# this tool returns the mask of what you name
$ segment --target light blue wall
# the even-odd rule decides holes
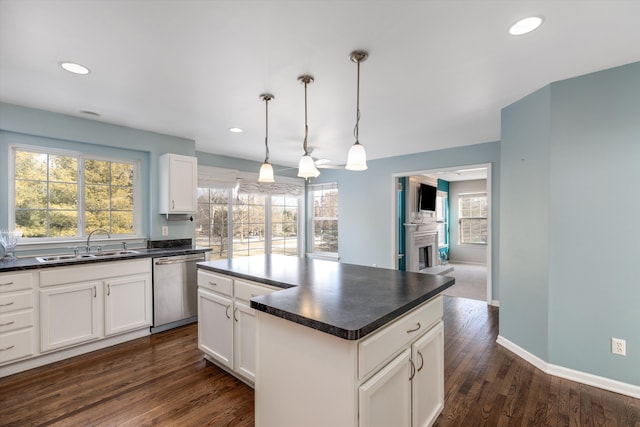
[[[500,295],[500,334],[544,360],[548,358],[548,264],[550,144],[549,102],[551,90],[547,87],[508,107],[502,112],[501,169],[500,263],[499,278],[501,284]]]
[[[186,155],[195,155],[195,142],[191,140],[80,118],[3,103],[0,103],[0,172],[0,200],[8,200],[9,177],[8,172],[9,145],[16,143],[24,143],[62,148],[69,148],[101,155],[124,155],[128,158],[139,158],[141,162],[141,172],[143,200],[143,233],[151,239],[193,238],[194,232],[194,223],[178,221],[167,222],[165,217],[158,213],[158,156],[168,152]],[[8,220],[8,206],[4,203],[0,209],[0,228],[7,228]],[[160,230],[163,225],[169,225],[169,236],[163,237]]]
[[[555,83],[503,110],[502,156],[501,286],[500,334],[549,363],[634,385],[640,385],[640,276],[638,272],[640,192],[640,62]],[[626,339],[627,357],[611,355],[610,337]],[[546,345],[540,333],[546,323],[547,332]],[[526,231],[533,219],[535,234]],[[523,163],[519,151],[529,154]],[[527,263],[540,263],[539,271]],[[538,213],[542,218],[534,218],[527,212]],[[526,250],[524,242],[531,243],[532,249]],[[534,155],[535,165],[526,161]]]
[[[361,172],[354,172],[343,170],[321,169],[321,175],[313,182],[328,182],[337,181],[339,189],[339,254],[341,262],[364,265],[376,265],[387,268],[393,268],[392,253],[394,247],[393,232],[395,225],[394,198],[396,194],[393,179],[393,174],[409,174],[417,171],[487,163],[493,165],[492,197],[492,224],[493,232],[492,265],[493,271],[498,271],[499,232],[500,212],[500,142],[491,142],[450,149],[433,151],[368,161],[368,170]],[[498,278],[495,274],[492,288],[493,298],[498,300],[499,294]]]

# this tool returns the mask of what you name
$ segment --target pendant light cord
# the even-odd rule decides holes
[[[268,137],[268,103],[271,98],[267,96],[265,96],[265,147],[266,154],[265,155],[265,159],[264,163],[268,163],[269,158]]]
[[[360,89],[360,60],[358,60],[357,63],[357,98],[356,119],[356,123],[354,129],[355,144],[359,144],[359,131],[360,111],[359,107]]]
[[[309,155],[307,143],[308,135],[307,113],[307,90],[308,80],[304,80],[305,100],[305,132],[303,144],[304,154],[305,156]]]

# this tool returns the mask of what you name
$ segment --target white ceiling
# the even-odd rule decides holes
[[[198,150],[260,161],[264,159],[264,105],[258,95],[269,91],[276,96],[269,106],[269,143],[272,163],[294,166],[302,153],[304,129],[304,90],[297,77],[308,72],[316,78],[309,88],[309,141],[315,157],[331,159],[335,164],[344,163],[353,138],[355,119],[356,65],[347,58],[352,49],[367,49],[371,57],[361,65],[361,108],[360,139],[371,159],[500,140],[500,109],[551,82],[640,60],[640,1],[604,0],[525,1],[511,0],[380,1],[300,0],[295,1],[117,0],[0,0],[0,101],[90,118],[83,110],[99,113],[97,120],[193,139]],[[528,15],[545,15],[544,25],[529,35],[513,37],[506,30],[515,21]],[[65,60],[78,62],[92,69],[89,75],[77,76],[63,71],[57,64]],[[227,128],[237,126],[246,131],[232,135]]]

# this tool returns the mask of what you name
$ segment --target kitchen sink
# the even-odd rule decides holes
[[[99,258],[116,257],[121,255],[136,254],[140,252],[133,250],[116,250],[114,251],[109,251],[97,252],[93,254],[80,254],[76,255],[72,254],[37,257],[36,256],[36,260],[43,263],[61,261],[79,261],[87,259],[95,258]]]
[[[109,251],[97,252],[92,256],[97,257],[104,257],[115,256],[131,254],[136,254],[140,252],[133,250],[117,250],[115,251]]]
[[[63,261],[76,260],[80,260],[88,258],[92,258],[95,256],[91,254],[82,254],[76,255],[70,254],[68,255],[56,255],[52,256],[36,257],[39,262],[48,262]]]

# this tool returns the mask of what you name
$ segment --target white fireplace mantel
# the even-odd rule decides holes
[[[406,223],[405,226],[406,245],[405,243],[406,257],[406,270],[416,272],[420,271],[420,249],[427,247],[428,259],[426,267],[435,267],[439,265],[438,236],[437,228],[435,228],[435,224],[412,224]]]

